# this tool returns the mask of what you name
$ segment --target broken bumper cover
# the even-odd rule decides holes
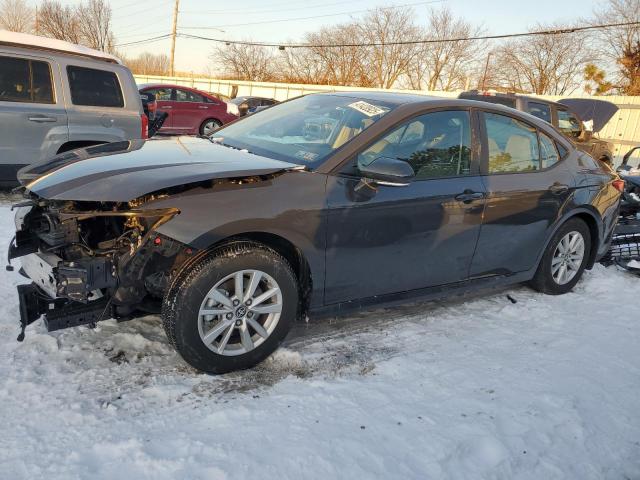
[[[21,332],[18,341],[24,340],[24,328],[44,315],[44,322],[49,332],[66,328],[96,323],[113,316],[112,308],[107,298],[98,299],[87,304],[69,303],[62,299],[56,299],[48,297],[45,292],[34,283],[17,287],[19,301]]]

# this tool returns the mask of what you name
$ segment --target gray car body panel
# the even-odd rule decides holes
[[[274,160],[215,144],[206,139],[190,137],[173,137],[143,141],[139,140],[80,149],[60,155],[47,162],[22,169],[17,175],[23,182],[33,177],[39,177],[25,185],[28,190],[43,198],[58,200],[126,202],[162,189],[209,180],[270,174],[283,170],[299,168],[295,164]]]

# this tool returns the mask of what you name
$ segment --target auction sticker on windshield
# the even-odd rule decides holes
[[[364,101],[359,101],[348,105],[348,107],[352,108],[370,117],[371,117],[383,114],[388,110],[368,103]]]

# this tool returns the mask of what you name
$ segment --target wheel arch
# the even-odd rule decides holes
[[[576,218],[581,219],[588,226],[591,236],[591,243],[588,262],[586,268],[591,269],[594,265],[601,239],[602,223],[597,212],[584,206],[570,211],[559,220],[546,239],[544,246],[539,255],[538,261],[536,263],[536,269],[542,259],[550,241],[558,230],[570,220]]]

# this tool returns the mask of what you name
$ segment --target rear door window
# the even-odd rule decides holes
[[[540,159],[537,132],[535,128],[515,118],[509,116],[485,112],[484,114],[489,153],[489,173],[526,172],[538,171],[540,167]]]
[[[551,109],[549,105],[543,103],[535,102],[528,102],[528,113],[535,116],[548,123],[551,123]]]
[[[54,103],[53,87],[52,83],[51,70],[49,64],[45,62],[11,57],[0,57],[0,101],[50,104]]]
[[[118,80],[117,75],[113,72],[95,69],[73,66],[68,66],[67,69],[71,94],[72,104],[82,106],[111,107],[120,108],[124,108],[124,101],[120,84]]]

